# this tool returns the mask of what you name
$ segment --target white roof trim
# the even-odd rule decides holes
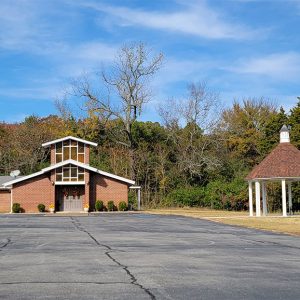
[[[11,185],[22,181],[25,180],[41,175],[44,173],[42,169],[41,171],[25,176],[22,177],[17,179],[12,180],[3,184],[4,187],[11,186]]]
[[[105,176],[121,181],[125,182],[132,185],[135,184],[135,181],[119,176],[106,172],[97,169],[86,164],[81,163],[70,159],[43,169],[41,171],[10,181],[3,184],[4,187],[9,186],[22,181],[41,175],[47,172],[52,170],[63,166],[68,164],[72,164],[85,169],[92,171],[101,175]]]
[[[2,186],[0,186],[0,190],[10,190],[11,188],[11,186],[6,187]]]
[[[62,138],[47,142],[42,144],[42,147],[47,147],[53,144],[67,140],[71,139],[72,140],[73,140],[86,144],[94,146],[96,146],[99,144],[92,142],[86,140],[71,136],[67,136],[67,137]]]
[[[300,181],[300,177],[267,177],[265,178],[259,178],[247,179],[245,180],[249,182],[253,181],[251,182],[260,181],[274,181],[279,180],[296,181]]]

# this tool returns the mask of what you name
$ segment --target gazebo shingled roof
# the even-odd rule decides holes
[[[250,172],[246,178],[246,180],[260,179],[277,178],[291,178],[300,177],[300,151],[296,147],[289,143],[280,143],[265,159]]]

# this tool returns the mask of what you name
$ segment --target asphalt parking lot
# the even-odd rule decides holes
[[[300,238],[223,225],[203,220],[182,217],[136,214],[109,213],[100,215],[59,217],[19,215],[0,215],[0,299],[300,299]]]

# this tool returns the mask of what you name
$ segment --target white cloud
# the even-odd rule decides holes
[[[40,12],[38,6],[31,1],[16,1],[13,5],[10,1],[4,0],[0,2],[1,17],[0,18],[0,48],[7,50],[13,50],[21,52],[42,53],[58,45],[53,45],[52,42],[50,29],[41,21],[39,14]]]
[[[56,71],[60,77],[77,77],[83,73],[87,73],[96,71],[100,71],[102,63],[111,63],[114,59],[119,46],[114,44],[108,44],[100,42],[85,42],[79,43],[75,45],[66,45],[65,48],[56,54]]]
[[[140,9],[135,9],[119,6],[112,6],[101,4],[97,2],[91,2],[85,1],[80,4],[108,14],[116,19],[115,25],[124,26],[128,26],[133,25],[138,26],[142,26],[159,30],[163,30],[192,35],[212,39],[241,39],[253,37],[257,32],[250,30],[244,26],[225,21],[223,17],[216,11],[210,8],[202,1],[192,5],[185,5],[184,9],[181,9],[177,11],[168,12],[148,11]]]
[[[271,54],[266,56],[246,59],[237,62],[236,66],[230,67],[226,69],[238,73],[247,74],[251,74],[264,75],[275,78],[280,79],[288,80],[293,79],[297,80],[296,76],[298,77],[300,74],[300,54],[295,52],[290,52],[286,53],[281,53]]]

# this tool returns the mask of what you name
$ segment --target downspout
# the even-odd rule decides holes
[[[12,209],[13,205],[13,185],[11,188],[11,209],[10,213],[14,212],[13,211]]]

